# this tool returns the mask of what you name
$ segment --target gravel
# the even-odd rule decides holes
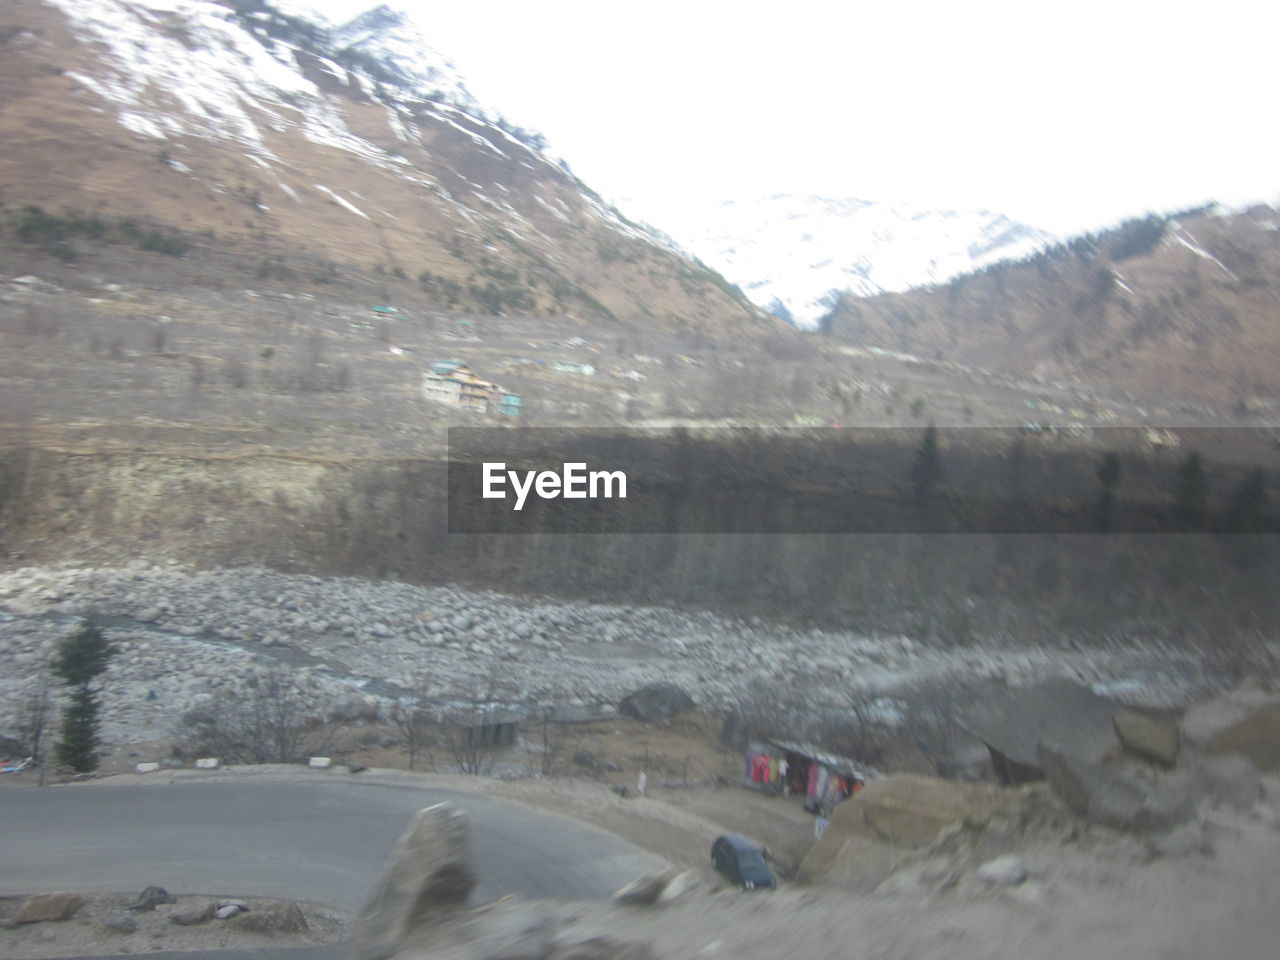
[[[670,608],[578,603],[396,582],[290,575],[259,568],[197,570],[179,565],[138,563],[123,568],[23,568],[0,574],[0,731],[13,729],[22,695],[33,690],[60,641],[86,616],[96,617],[120,650],[103,679],[103,738],[109,743],[170,737],[183,714],[284,667],[309,709],[323,719],[384,717],[392,702],[420,691],[439,701],[492,695],[513,703],[554,704],[591,716],[609,715],[624,696],[656,680],[680,686],[705,710],[729,710],[763,690],[789,689],[809,703],[860,707],[867,719],[891,725],[901,721],[912,688],[992,680],[1018,686],[1062,675],[1090,682],[1115,678],[1146,664],[1177,659],[1132,637],[1115,649],[1068,650],[992,641],[932,649],[908,637],[819,630]]]

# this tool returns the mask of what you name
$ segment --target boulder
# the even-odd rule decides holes
[[[15,923],[20,924],[49,921],[58,921],[70,919],[82,908],[84,901],[80,894],[60,892],[31,896],[24,898],[13,916]]]
[[[1170,830],[1194,816],[1208,795],[1205,779],[1182,771],[1157,784],[1148,784],[1075,757],[1060,745],[1044,741],[1039,748],[1040,764],[1055,795],[1076,814],[1092,822],[1117,829],[1136,832],[1161,832]]]
[[[1246,756],[1238,754],[1225,754],[1200,758],[1190,769],[1189,776],[1203,783],[1204,788],[1216,805],[1229,807],[1239,810],[1250,810],[1262,797],[1262,787],[1257,768]]]
[[[1183,772],[1159,784],[1148,786],[1145,790],[1141,806],[1130,825],[1131,829],[1145,833],[1169,831],[1195,817],[1208,795],[1207,785],[1201,780]]]
[[[684,870],[671,879],[659,895],[658,902],[662,904],[670,903],[678,899],[697,886],[697,873],[692,870]]]
[[[918,774],[902,774],[869,780],[863,790],[836,807],[831,816],[831,827],[864,834],[894,846],[923,847],[931,843],[946,826],[967,818],[986,819],[1004,804],[1007,799],[995,787],[955,782]]]
[[[177,902],[177,898],[171,894],[163,887],[152,885],[143,890],[134,904],[130,905],[127,909],[137,912],[154,910],[159,904],[172,904]]]
[[[902,848],[915,849],[931,845],[947,827],[961,821],[988,821],[1016,799],[995,786],[950,781],[923,775],[903,774],[869,780],[863,790],[834,808],[829,824],[802,862],[795,878],[802,884],[822,883],[856,892],[870,892],[897,870]]]
[[[226,920],[227,925],[242,931],[270,934],[282,934],[305,933],[309,928],[301,908],[294,901],[279,901],[258,905],[251,911],[238,913]]]
[[[1132,828],[1145,799],[1145,791],[1140,783],[1072,755],[1066,748],[1048,741],[1040,743],[1038,750],[1038,765],[1044,772],[1052,790],[1067,807],[1078,815],[1095,822],[1123,829]]]
[[[197,925],[213,919],[217,909],[216,901],[208,900],[204,901],[183,902],[180,907],[169,914],[169,918],[172,923],[186,926]]]
[[[1206,855],[1212,851],[1201,824],[1197,822],[1183,824],[1166,833],[1151,838],[1148,842],[1148,852],[1151,857],[1180,858],[1197,855]]]
[[[1120,708],[1117,703],[1094,693],[1090,688],[1070,680],[1056,679],[1032,686],[1011,690],[994,690],[975,698],[975,703],[959,717],[960,726],[988,746],[995,774],[1005,784],[1015,784],[1042,778],[1046,773],[1039,767],[1038,744],[1046,740],[1061,744],[1073,755],[1092,763],[1098,763],[1119,746],[1112,718]]]
[[[1176,763],[1180,745],[1180,734],[1178,724],[1173,720],[1154,717],[1132,711],[1125,710],[1117,713],[1113,719],[1116,734],[1124,750],[1130,755],[1171,767]]]
[[[647,905],[674,900],[692,885],[693,880],[692,871],[682,871],[673,868],[639,878],[629,883],[617,891],[612,898],[616,903],[636,905]]]
[[[1029,875],[1029,871],[1024,861],[1016,855],[1010,854],[990,860],[979,867],[975,872],[976,878],[992,885],[1015,886],[1024,882]]]
[[[382,960],[393,955],[416,929],[464,906],[476,882],[470,849],[468,822],[464,814],[451,804],[441,803],[418,812],[397,842],[369,901],[356,924],[352,947],[355,960]]]
[[[895,873],[903,855],[901,851],[887,844],[864,835],[842,832],[829,826],[803,860],[796,874],[796,882],[802,885],[817,885],[858,894],[866,894],[875,890]]]
[[[619,711],[628,716],[643,722],[654,723],[665,721],[680,711],[694,706],[694,701],[683,689],[673,684],[665,683],[655,683],[643,687],[624,698],[618,705]]]
[[[477,915],[471,922],[474,955],[480,960],[544,960],[552,949],[556,927],[556,918],[544,905],[508,899]]]
[[[103,926],[107,929],[117,933],[126,934],[136,932],[138,924],[136,918],[127,913],[113,913],[105,915],[102,919]]]
[[[1184,716],[1181,729],[1184,742],[1205,754],[1221,754],[1236,753],[1247,757],[1260,771],[1280,770],[1280,696],[1257,687],[1243,687],[1192,708]]]

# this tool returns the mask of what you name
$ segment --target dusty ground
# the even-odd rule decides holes
[[[70,920],[27,924],[9,929],[0,924],[0,957],[36,958],[115,953],[123,954],[212,949],[259,949],[312,946],[338,942],[346,938],[350,918],[316,904],[299,903],[310,931],[304,934],[265,934],[240,931],[224,921],[212,920],[192,927],[173,924],[169,915],[207,898],[182,896],[176,905],[163,905],[150,912],[127,913],[126,908],[137,899],[137,891],[130,894],[88,896],[83,907]],[[126,915],[137,921],[137,929],[131,933],[116,932],[103,926],[103,917]],[[22,898],[0,898],[0,922],[15,912]],[[270,902],[246,897],[242,901],[253,910]]]
[[[1130,956],[1182,960],[1219,956],[1248,960],[1272,958],[1280,924],[1280,888],[1273,883],[1275,864],[1280,858],[1280,778],[1268,779],[1266,800],[1250,814],[1212,813],[1205,829],[1213,853],[1153,861],[1143,840],[1073,824],[1064,812],[1019,836],[984,837],[981,857],[1014,850],[1028,864],[1030,879],[1018,886],[989,885],[973,876],[974,857],[958,857],[949,841],[921,851],[904,851],[895,875],[873,895],[784,885],[777,894],[744,895],[724,888],[704,866],[709,839],[726,828],[782,836],[793,819],[786,800],[766,798],[735,787],[656,791],[645,798],[622,799],[602,783],[569,779],[517,780],[381,770],[362,773],[382,779],[479,790],[599,825],[678,864],[697,869],[699,888],[680,901],[662,908],[624,908],[586,903],[551,907],[564,926],[654,943],[659,957],[774,957],[800,950],[814,957],[936,958],[1007,957],[1025,960]],[[168,779],[351,776],[344,769],[325,772],[272,766],[218,771],[173,770],[145,777],[134,774],[100,778],[85,785]],[[94,949],[106,949],[121,939],[95,942]]]

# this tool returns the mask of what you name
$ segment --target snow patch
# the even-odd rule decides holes
[[[1238,277],[1231,271],[1218,259],[1196,244],[1193,237],[1189,240],[1181,234],[1186,231],[1179,230],[1173,237],[1176,241],[1197,255],[1214,263],[1226,273],[1233,281],[1237,281]],[[1191,237],[1188,232],[1187,237]]]
[[[359,216],[365,219],[371,219],[361,210],[326,186],[319,184],[313,184],[313,187],[327,194],[340,205]]]

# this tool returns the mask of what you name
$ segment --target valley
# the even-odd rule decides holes
[[[657,960],[681,957],[907,957],[1270,956],[1276,903],[1267,878],[1280,830],[1280,595],[1276,592],[1280,431],[1280,214],[1268,204],[1159,213],[1065,240],[1002,213],[779,192],[759,200],[671,202],[679,241],[615,208],[530,130],[478,102],[423,11],[377,7],[343,22],[289,0],[13,0],[0,11],[0,760],[0,806],[20,836],[0,893],[0,953],[33,958],[180,951],[227,960],[261,950],[385,960]],[[581,449],[632,468],[633,513],[577,511],[574,500],[490,524],[457,493],[483,447],[474,437],[510,438],[513,471]],[[782,889],[746,892],[707,864],[712,843],[740,832]],[[152,880],[172,885],[178,901],[128,905]]]

